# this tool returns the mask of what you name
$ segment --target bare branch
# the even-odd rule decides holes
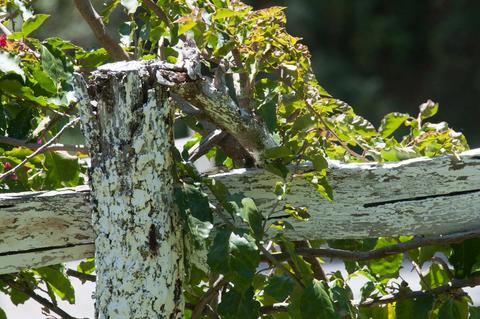
[[[81,280],[83,284],[85,281],[96,282],[96,276],[94,275],[83,273],[69,268],[66,270],[66,274],[69,276],[74,277]]]
[[[445,285],[430,289],[421,291],[415,291],[404,293],[397,293],[384,296],[379,299],[370,300],[362,303],[358,304],[359,307],[367,307],[375,305],[392,303],[400,300],[420,298],[422,297],[436,295],[449,292],[453,292],[460,289],[467,287],[472,287],[480,285],[480,276],[470,277],[472,278],[460,279],[455,279],[451,282]]]
[[[218,294],[219,290],[227,284],[227,282],[221,274],[219,277],[214,283],[204,294],[200,299],[193,309],[191,318],[196,319],[200,318],[204,311],[208,303]]]
[[[190,150],[189,155],[189,160],[193,162],[195,161],[205,154],[214,146],[227,135],[227,133],[221,130],[217,129],[215,130],[214,130],[209,134],[203,137],[201,141],[194,147]]]
[[[411,240],[398,244],[386,246],[375,250],[367,251],[353,251],[329,248],[298,248],[294,251],[301,256],[314,257],[323,257],[336,258],[353,261],[363,261],[386,257],[391,255],[403,253],[403,252],[425,246],[442,245],[460,242],[468,239],[480,237],[480,229],[470,231],[462,232],[439,236],[427,237],[417,237]],[[279,254],[274,254],[275,259],[282,261],[288,258],[288,253],[281,253]],[[266,256],[262,258],[265,260]]]
[[[319,280],[323,280],[327,282],[328,282],[326,275],[317,257],[309,256],[304,256],[305,261],[307,261],[311,266],[315,279]],[[295,243],[295,247],[298,248],[305,248],[310,249],[312,248],[309,241],[296,241]]]
[[[90,1],[91,0],[75,0],[75,4],[78,10],[84,19],[89,25],[95,36],[102,46],[107,50],[114,60],[118,61],[125,60],[129,60],[128,54],[122,49],[118,43],[111,38],[108,34],[102,19],[100,15],[96,12]]]
[[[61,151],[78,152],[87,154],[88,152],[87,148],[83,145],[61,144],[55,143],[57,144],[51,144],[50,146],[43,150],[43,152],[50,151]],[[24,147],[32,150],[36,150],[42,146],[41,144],[29,143],[22,140],[10,137],[4,136],[0,136],[0,144],[6,144],[8,145]]]
[[[63,134],[66,129],[76,124],[80,119],[81,118],[77,117],[69,122],[64,126],[60,129],[60,131],[48,141],[31,154],[28,156],[20,163],[16,166],[4,173],[0,175],[0,180],[2,180],[6,177],[14,173],[19,169],[22,167],[30,160],[35,156],[43,152],[59,137]]]

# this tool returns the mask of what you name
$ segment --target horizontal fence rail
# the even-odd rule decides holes
[[[458,158],[447,156],[432,158],[419,158],[393,163],[380,164],[376,163],[346,164],[330,161],[329,180],[334,190],[334,201],[330,202],[321,197],[309,183],[301,177],[295,177],[287,201],[294,205],[307,207],[311,218],[306,222],[298,221],[281,212],[270,216],[270,223],[280,219],[288,220],[295,228],[285,234],[292,239],[338,239],[409,235],[438,235],[480,228],[480,149],[475,149],[461,154]],[[94,250],[94,237],[90,217],[89,190],[87,186],[43,192],[8,193],[0,195],[0,274],[14,272],[26,268],[38,267],[93,256]],[[224,183],[232,193],[241,193],[254,199],[261,211],[267,214],[276,202],[272,189],[277,177],[261,169],[237,169],[229,172],[210,176]]]

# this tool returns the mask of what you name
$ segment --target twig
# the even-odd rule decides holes
[[[363,155],[359,154],[351,149],[346,142],[345,142],[338,136],[334,130],[330,128],[325,120],[321,114],[316,110],[308,103],[306,103],[307,107],[311,110],[310,111],[314,113],[321,122],[325,128],[326,129],[331,133],[347,152],[351,155],[355,157],[364,161],[368,161]]]
[[[20,163],[16,166],[4,173],[0,175],[0,180],[2,180],[6,177],[14,173],[19,169],[25,165],[28,161],[37,155],[45,151],[45,149],[51,145],[57,138],[63,134],[66,129],[76,124],[80,119],[81,118],[77,117],[69,122],[64,126],[60,129],[60,131],[48,141],[31,154],[28,156]]]
[[[6,282],[9,286],[18,290],[25,294],[39,303],[43,306],[61,316],[61,318],[68,319],[75,319],[77,318],[70,315],[56,305],[49,301],[45,298],[37,294],[32,290],[19,283],[18,283],[11,279],[2,277],[2,281]]]
[[[269,261],[295,280],[302,288],[305,288],[305,286],[301,280],[294,274],[287,269],[280,261],[273,257],[273,255],[265,249],[262,244],[257,242],[257,246],[259,247],[263,254],[266,258]]]
[[[214,146],[228,134],[220,129],[216,129],[211,132],[207,135],[203,137],[201,141],[194,147],[190,150],[189,155],[189,161],[193,162],[195,161],[205,154]]]
[[[44,149],[44,151],[66,151],[73,152],[88,153],[87,149],[84,145],[62,144],[57,143],[49,146],[48,148]],[[5,144],[15,146],[19,146],[27,148],[32,150],[36,150],[42,146],[41,144],[29,143],[22,140],[10,137],[4,136],[0,136],[0,144]]]
[[[102,46],[107,50],[114,60],[118,61],[125,60],[129,60],[128,54],[122,49],[118,43],[111,38],[108,34],[102,19],[100,15],[96,12],[90,1],[91,0],[74,0],[76,6],[78,10],[84,19],[88,24],[93,32],[95,36]]]
[[[445,285],[430,289],[426,290],[418,291],[406,292],[401,292],[384,296],[378,299],[368,301],[358,304],[359,307],[368,307],[373,305],[384,304],[395,302],[399,300],[420,298],[422,297],[441,294],[444,293],[467,287],[472,287],[480,285],[480,276],[470,277],[472,278],[460,279],[455,279],[451,282]]]
[[[196,319],[200,318],[206,306],[218,293],[218,292],[227,282],[221,274],[219,277],[214,283],[204,294],[200,299],[193,309],[191,318]]]
[[[375,250],[367,251],[353,251],[328,248],[298,248],[294,251],[301,256],[322,257],[338,258],[340,259],[354,261],[363,261],[386,257],[391,255],[403,253],[403,252],[425,246],[429,246],[454,243],[463,241],[467,239],[480,237],[480,229],[470,231],[455,233],[443,236],[427,237],[417,237],[411,240],[398,244],[386,246]],[[271,255],[278,261],[283,261],[288,259],[288,253],[280,253]],[[265,260],[266,256],[263,256],[263,260]]]
[[[69,276],[74,277],[81,280],[82,282],[82,283],[86,281],[92,282],[96,282],[96,276],[94,275],[83,273],[69,268],[66,270],[66,274]]]
[[[307,261],[311,266],[315,279],[319,280],[323,280],[328,283],[327,277],[317,257],[309,256],[304,256],[305,261]],[[305,240],[306,241],[297,241],[294,243],[296,248],[312,248],[309,241]]]

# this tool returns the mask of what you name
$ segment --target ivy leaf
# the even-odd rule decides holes
[[[379,128],[379,132],[381,136],[385,138],[389,136],[399,128],[409,117],[409,116],[410,115],[402,113],[394,112],[386,115],[382,120]]]
[[[420,115],[421,119],[424,119],[429,118],[433,116],[437,113],[438,109],[438,103],[436,103],[430,100],[428,100],[428,101],[420,105],[419,110],[420,108]]]
[[[262,215],[258,210],[254,202],[251,198],[243,198],[241,202],[242,204],[242,208],[240,212],[241,217],[247,222],[254,235],[257,240],[261,240],[263,236],[264,231],[263,226],[263,221],[264,219]]]
[[[333,303],[332,297],[331,297],[328,286],[322,281],[318,281],[314,279],[305,289],[300,301],[302,318],[307,319],[323,319],[327,318],[331,319],[340,318],[339,314],[337,313]]]
[[[20,59],[5,52],[0,52],[0,71],[4,73],[8,73],[11,72],[21,76],[21,77],[25,82],[25,75],[23,70],[20,66]],[[3,85],[2,88],[3,90]]]
[[[283,274],[281,275],[275,275],[270,278],[267,285],[264,290],[266,294],[274,298],[275,300],[280,302],[285,300],[289,295],[293,289],[295,285],[295,281],[288,275]]]
[[[222,318],[227,319],[256,319],[260,317],[259,311],[260,309],[260,303],[254,299],[254,292],[253,287],[241,293],[233,289],[229,290],[227,293],[222,296],[222,300],[218,307],[218,311]]]
[[[75,304],[75,298],[74,289],[70,281],[66,275],[59,269],[54,266],[49,266],[36,269],[35,271],[42,279],[46,281],[47,285],[52,289],[54,293],[62,299],[67,301],[71,304]]]

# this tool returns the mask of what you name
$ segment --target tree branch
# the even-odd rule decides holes
[[[102,19],[100,15],[96,12],[90,1],[91,0],[74,0],[76,6],[78,10],[84,19],[88,24],[93,32],[95,36],[102,46],[107,50],[114,60],[118,61],[125,60],[129,60],[128,54],[122,49],[118,43],[111,38],[108,34]]]
[[[191,318],[196,319],[200,318],[204,311],[208,303],[217,295],[219,290],[227,283],[223,276],[221,274],[218,279],[215,282],[204,294],[200,299],[193,309]]]
[[[206,116],[223,130],[231,134],[248,152],[259,166],[262,162],[261,155],[265,149],[271,148],[277,145],[262,122],[257,120],[254,116],[245,110],[237,106],[225,88],[221,89],[216,88],[213,79],[205,77],[199,81],[193,81],[182,84],[172,88],[172,90],[188,102],[204,111]]]
[[[61,151],[78,152],[87,154],[88,152],[87,148],[83,145],[61,144],[51,144],[50,146],[43,150],[43,152],[48,151]],[[31,150],[36,150],[42,146],[41,144],[29,143],[22,140],[10,137],[4,136],[0,136],[0,144],[5,144],[14,146],[18,146],[27,148]]]
[[[414,291],[406,293],[402,292],[397,293],[384,296],[379,299],[375,299],[358,304],[359,307],[367,307],[375,305],[392,303],[401,300],[408,299],[412,299],[419,298],[427,296],[436,295],[448,292],[467,287],[472,287],[480,285],[480,276],[470,277],[472,278],[460,279],[455,279],[451,282],[445,285],[430,289],[421,291]]]
[[[1,280],[7,283],[11,287],[20,291],[36,301],[48,309],[54,312],[60,316],[65,319],[77,319],[70,315],[56,305],[51,302],[45,298],[37,294],[32,290],[19,283],[15,282],[15,281],[8,278],[2,277]]]
[[[299,255],[306,257],[321,257],[338,258],[343,260],[358,261],[363,261],[381,258],[396,254],[399,254],[412,249],[426,246],[441,245],[460,242],[468,239],[480,237],[480,229],[470,231],[455,233],[447,235],[430,237],[417,237],[411,240],[398,244],[386,246],[375,250],[367,251],[353,251],[329,248],[296,248],[295,252]],[[288,253],[279,253],[273,255],[277,261],[283,261],[288,259]],[[262,256],[263,261],[267,259],[266,256]]]
[[[69,122],[64,126],[61,128],[59,132],[48,141],[31,154],[28,156],[20,163],[16,166],[4,173],[0,175],[0,180],[2,180],[6,177],[14,173],[19,169],[24,166],[27,162],[35,156],[45,151],[57,138],[63,134],[66,129],[76,124],[80,119],[81,118],[77,117]]]
[[[74,277],[81,280],[83,284],[85,281],[96,282],[96,276],[94,275],[83,273],[69,268],[66,270],[66,274],[69,276]]]

